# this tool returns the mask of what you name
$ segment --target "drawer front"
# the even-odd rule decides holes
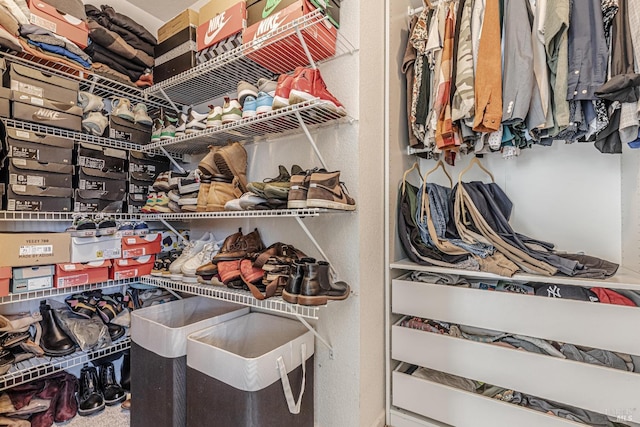
[[[636,326],[640,321],[640,308],[551,298],[457,287],[399,280],[394,280],[392,284],[392,311],[396,313],[497,330],[513,333],[625,353],[640,355],[640,337]]]
[[[640,407],[638,407],[638,390],[640,390],[640,374],[522,351],[497,346],[398,326],[393,326],[392,331],[392,358],[401,361],[519,391],[528,394],[605,414],[626,414],[635,419],[640,419]]]
[[[394,427],[451,427],[450,425],[431,420],[425,419],[415,414],[406,412],[400,411],[396,409],[390,409],[390,421],[389,426]]]
[[[504,402],[492,399],[415,377],[397,371],[392,374],[392,398],[394,406],[458,427],[488,427],[507,426],[530,427],[552,427],[585,426],[564,419]]]

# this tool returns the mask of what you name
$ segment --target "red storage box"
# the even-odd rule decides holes
[[[54,288],[62,288],[104,282],[109,280],[109,269],[112,264],[110,260],[103,260],[85,263],[71,263],[57,264],[54,280]]]
[[[263,46],[273,34],[278,34],[281,29],[291,22],[315,10],[314,6],[307,0],[300,0],[289,6],[261,21],[248,27],[243,34],[243,44],[254,42],[246,48],[245,53],[252,60],[273,72],[280,74],[289,72],[299,66],[306,66],[309,62],[294,28],[288,30],[280,35],[285,38],[269,45]],[[314,61],[318,61],[333,56],[336,52],[337,29],[331,23],[319,16],[317,21],[323,21],[312,25],[307,25],[305,29],[300,31]]]
[[[122,258],[126,259],[139,257],[147,255],[153,255],[161,252],[162,247],[161,240],[162,242],[162,237],[161,233],[151,233],[145,236],[128,236],[122,238]]]
[[[30,21],[33,24],[44,28],[58,35],[65,37],[83,49],[88,46],[89,29],[86,23],[80,19],[59,11],[54,7],[43,1],[39,0],[29,0],[29,8],[31,12]]]
[[[12,267],[0,267],[0,297],[7,296],[9,294],[11,278],[12,278]]]
[[[140,277],[151,274],[155,261],[155,256],[151,255],[143,256],[143,257],[127,259],[118,259],[114,260],[113,267],[111,270],[111,280],[117,280]]]

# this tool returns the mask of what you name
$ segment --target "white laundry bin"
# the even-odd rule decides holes
[[[252,313],[189,335],[187,345],[187,427],[276,427],[291,426],[300,427],[313,426],[314,412],[313,380],[314,376],[314,335],[298,321],[260,313]]]
[[[194,297],[132,311],[131,316],[131,391],[134,401],[131,411],[131,427],[184,427],[186,423],[186,366],[187,336],[192,333],[249,313],[249,307],[202,297]]]

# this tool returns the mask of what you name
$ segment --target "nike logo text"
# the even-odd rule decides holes
[[[43,109],[39,109],[34,113],[33,114],[33,118],[37,120],[38,119],[53,120],[64,120],[64,118],[60,117],[60,113],[52,110]]]
[[[266,34],[275,32],[286,18],[279,19],[282,12],[278,12],[278,13],[272,16],[261,21],[257,30],[255,39],[256,38],[266,35]]]
[[[218,15],[210,20],[209,23],[208,29],[204,37],[204,44],[209,45],[216,37],[224,27],[230,19],[228,16],[225,20],[225,12],[223,12]]]

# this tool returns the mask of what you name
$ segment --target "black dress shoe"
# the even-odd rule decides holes
[[[56,357],[69,355],[75,352],[75,344],[67,334],[62,330],[52,309],[45,301],[41,301],[40,306],[40,312],[42,316],[41,327],[42,325],[42,336],[40,344],[45,354],[46,355]]]
[[[115,373],[115,369],[112,363],[107,363],[99,366],[100,374],[100,381],[101,391],[104,398],[104,402],[109,406],[115,405],[126,400],[126,391],[116,382]]]
[[[95,367],[89,367],[87,366],[82,368],[80,378],[80,390],[78,394],[78,415],[83,416],[91,415],[105,409],[105,401],[100,391],[97,371]]]

